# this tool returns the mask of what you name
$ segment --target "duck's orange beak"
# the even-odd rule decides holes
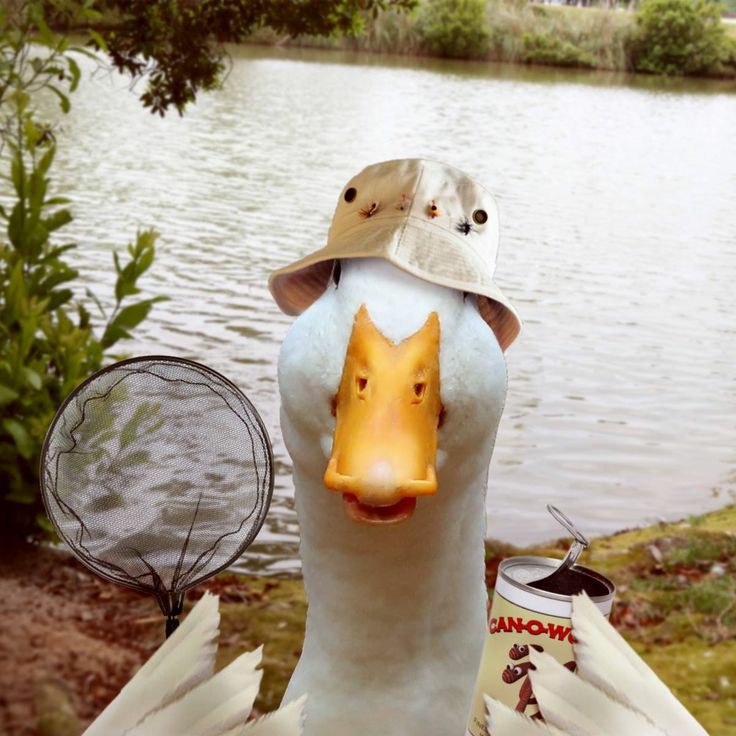
[[[336,422],[332,451],[324,478],[326,488],[343,493],[346,512],[355,520],[377,524],[396,523],[409,517],[415,508],[417,497],[434,494],[437,490],[435,467],[437,432],[442,408],[440,398],[439,349],[440,328],[438,315],[432,311],[423,327],[416,333],[397,345],[384,337],[371,321],[366,306],[362,305],[357,313],[347,351],[341,382],[333,404]]]

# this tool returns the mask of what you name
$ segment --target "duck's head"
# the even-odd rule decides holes
[[[419,499],[453,491],[442,487],[442,471],[448,463],[471,465],[480,448],[491,447],[505,397],[506,374],[502,350],[518,333],[518,321],[489,276],[484,283],[480,257],[485,243],[494,258],[498,224],[494,200],[459,172],[436,163],[410,160],[371,166],[346,185],[330,233],[330,241],[342,243],[335,251],[330,245],[314,260],[305,259],[272,275],[271,289],[282,308],[291,313],[303,312],[285,338],[279,361],[283,437],[296,466],[323,480],[325,493],[342,494],[344,512],[355,521],[384,525],[402,522],[412,515]],[[438,166],[444,178],[432,184]],[[453,471],[460,476],[467,468],[459,464]]]

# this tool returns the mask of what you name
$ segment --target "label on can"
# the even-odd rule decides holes
[[[491,736],[486,723],[486,710],[483,695],[488,694],[511,708],[532,718],[541,717],[532,689],[530,676],[530,650],[545,651],[570,670],[575,671],[571,618],[572,597],[537,590],[526,584],[552,573],[561,561],[548,558],[518,557],[505,560],[501,563],[490,611],[488,631],[476,684],[467,736]],[[586,589],[585,578],[590,576],[598,586],[605,585],[606,595],[591,597],[605,616],[610,613],[615,588],[606,578],[585,568],[575,567],[582,577],[580,591]]]

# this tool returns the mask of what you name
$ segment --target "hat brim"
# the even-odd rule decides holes
[[[478,295],[479,314],[492,329],[502,350],[506,350],[518,336],[521,328],[521,321],[514,307],[495,282],[489,279],[478,280],[478,270],[469,265],[469,276],[467,280],[447,275],[435,262],[431,269],[422,267],[421,262],[406,257],[407,239],[423,246],[422,251],[443,254],[457,270],[458,252],[463,260],[469,258],[467,249],[459,252],[453,240],[423,228],[411,227],[397,228],[395,224],[387,223],[363,230],[358,238],[354,233],[345,233],[344,237],[330,242],[324,247],[272,273],[269,279],[269,288],[278,306],[285,314],[298,315],[319,298],[329,284],[335,261],[368,257],[384,259],[401,269],[428,282]]]

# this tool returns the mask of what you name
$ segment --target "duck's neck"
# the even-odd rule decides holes
[[[489,453],[481,452],[470,466],[440,471],[438,495],[420,500],[410,520],[388,527],[373,527],[351,521],[343,511],[341,495],[326,490],[321,480],[294,466],[305,586],[309,603],[304,651],[286,697],[290,698],[310,689],[306,734],[318,733],[325,723],[334,728],[336,703],[345,713],[344,727],[367,735],[462,734],[485,634],[486,594],[484,576],[485,492]]]

